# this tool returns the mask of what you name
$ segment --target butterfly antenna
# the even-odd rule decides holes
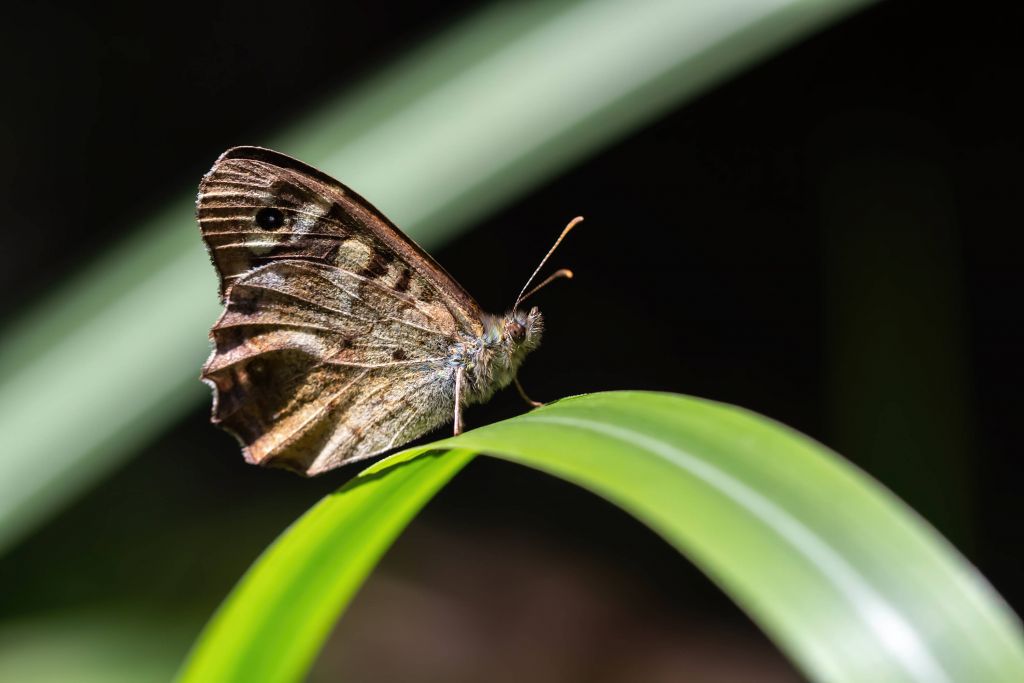
[[[520,298],[518,303],[522,303],[529,299],[534,294],[553,281],[561,278],[572,279],[574,275],[571,270],[563,268],[555,272]]]
[[[520,303],[526,298],[553,280],[561,277],[572,278],[572,272],[566,269],[560,270],[547,279],[527,294],[527,289],[553,253],[568,234],[576,225],[583,221],[583,216],[577,216],[569,222],[530,277],[519,294],[512,309],[513,311],[517,310]]]

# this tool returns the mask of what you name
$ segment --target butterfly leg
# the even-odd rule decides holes
[[[462,399],[464,375],[465,371],[463,367],[459,367],[456,372],[455,383],[454,427],[454,435],[458,435],[462,433],[463,429],[462,414]]]
[[[522,399],[529,405],[532,407],[540,407],[544,405],[544,403],[536,401],[530,398],[526,393],[518,379],[519,378],[515,376],[514,381],[517,391]]]

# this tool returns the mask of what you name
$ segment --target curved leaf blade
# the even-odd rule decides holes
[[[785,427],[742,409],[688,397],[640,392],[613,392],[563,400],[518,417],[433,444],[430,448],[458,448],[454,455],[414,460],[409,463],[422,478],[437,470],[432,486],[412,487],[421,495],[430,497],[475,452],[486,452],[572,481],[615,503],[654,529],[718,583],[812,679],[823,681],[1024,681],[1024,649],[1020,623],[986,582],[942,538],[886,490],[821,445]],[[369,536],[373,531],[357,517],[379,515],[373,508],[395,504],[392,499],[364,497],[359,515],[324,513],[348,507],[347,493],[328,499],[299,521],[251,571],[256,576],[274,561],[280,586],[264,583],[258,592],[247,577],[201,640],[198,650],[215,659],[236,660],[245,649],[271,659],[293,657],[295,630],[312,616],[320,637],[291,673],[300,676],[328,631],[324,624],[343,609],[356,587],[331,587],[335,602],[304,615],[298,596],[313,590],[301,582],[311,569],[300,556],[288,557],[281,548],[311,525],[335,526],[334,543],[356,524]],[[261,609],[276,610],[285,596],[292,612],[285,621],[289,630],[251,629],[251,620]],[[381,532],[387,538],[368,547],[369,560],[352,558],[364,571],[328,582],[360,581],[399,529],[392,524]],[[217,680],[266,680],[247,667],[245,674]],[[209,680],[197,675],[194,657],[182,680]],[[425,499],[402,502],[406,511],[421,507]],[[405,461],[426,447],[394,456]]]
[[[339,616],[384,552],[424,504],[474,456],[467,451],[426,454],[421,451],[398,454],[372,465],[338,491],[321,500],[295,523],[259,558],[206,627],[179,679],[185,681],[289,681],[302,679]]]

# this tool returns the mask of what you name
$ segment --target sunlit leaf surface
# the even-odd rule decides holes
[[[640,519],[688,557],[738,603],[811,678],[821,681],[1024,681],[1024,651],[1020,624],[991,588],[957,552],[890,493],[823,446],[771,420],[734,407],[677,395],[616,391],[567,399],[521,416],[385,459],[321,502],[287,531],[250,570],[202,635],[182,673],[182,681],[300,681],[332,627],[383,552],[414,514],[478,451],[538,469],[591,490]]]

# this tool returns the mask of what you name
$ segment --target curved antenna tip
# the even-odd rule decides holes
[[[553,253],[571,230],[578,224],[584,220],[583,216],[576,216],[568,223],[528,280],[521,291],[514,304],[512,310],[517,310],[520,303],[549,282],[560,277],[571,279],[573,276],[572,272],[567,269],[561,269],[527,294],[527,289]]]

